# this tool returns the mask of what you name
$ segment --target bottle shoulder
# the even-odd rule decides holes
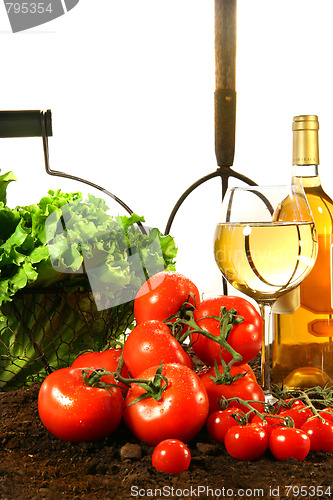
[[[327,232],[333,232],[333,201],[322,188],[321,186],[317,187],[313,188],[306,188],[305,191],[313,216],[317,229],[318,233]]]
[[[333,207],[333,201],[331,197],[325,192],[321,185],[317,185],[319,186],[309,187],[304,187],[304,190],[309,201],[310,204],[310,202],[319,204],[318,203],[322,202],[322,203],[327,205]]]

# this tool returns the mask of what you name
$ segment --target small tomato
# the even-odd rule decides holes
[[[264,420],[259,417],[258,415],[254,415],[252,419],[251,418],[251,423],[255,423],[263,427],[269,437],[271,433],[276,426],[286,426],[286,422],[281,416],[277,415],[272,415],[268,413],[262,413],[262,414],[265,418]]]
[[[269,439],[269,447],[274,457],[281,461],[290,458],[294,458],[300,461],[304,459],[308,454],[310,450],[310,440],[307,434],[303,431],[299,429],[288,427],[278,426],[272,430]]]
[[[157,444],[152,455],[152,464],[155,469],[166,473],[178,475],[189,468],[191,460],[191,454],[189,448],[181,441],[177,439],[166,439]]]
[[[234,415],[238,415],[241,417],[245,417],[245,414],[238,408],[229,408],[225,410],[214,411],[210,414],[207,420],[206,424],[207,430],[209,434],[215,441],[220,443],[224,443],[225,435],[228,430],[232,427],[241,425],[239,421],[237,421]]]
[[[313,416],[313,414],[310,408],[306,407],[306,406],[303,402],[299,401],[290,406],[292,407],[290,408],[279,412],[280,416],[284,417],[288,416],[292,418],[294,422],[296,428],[301,428],[304,423],[311,417]]]
[[[251,406],[259,411],[263,411],[263,406],[265,401],[265,397],[262,389],[259,384],[255,381],[255,377],[251,369],[247,374],[249,366],[245,365],[235,366],[234,364],[230,369],[230,374],[233,378],[238,375],[244,375],[229,383],[220,383],[216,382],[211,378],[215,376],[215,367],[212,367],[200,373],[199,376],[205,386],[209,400],[209,412],[211,413],[220,409],[219,402],[224,396],[227,399],[235,397],[245,400],[257,401],[255,402],[250,402]],[[246,412],[249,410],[241,403],[230,401],[230,406],[241,409]],[[223,366],[218,364],[218,369],[219,373],[223,374]]]
[[[327,420],[322,421],[319,417],[315,417],[310,419],[302,425],[301,429],[309,436],[311,445],[311,450],[320,450],[329,452],[333,452],[333,423]]]
[[[250,424],[239,426],[234,426],[229,429],[226,434],[224,443],[227,451],[231,456],[239,460],[255,460],[264,454],[268,446],[268,436],[262,426],[250,423]]]

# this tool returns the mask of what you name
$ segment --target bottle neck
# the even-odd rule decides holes
[[[313,165],[293,165],[292,172],[292,183],[294,184],[301,185],[307,188],[320,186],[321,184],[319,173],[318,165],[311,164]]]

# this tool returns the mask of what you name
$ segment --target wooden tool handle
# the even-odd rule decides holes
[[[237,4],[237,0],[215,0],[215,90],[226,89],[235,89],[236,44],[236,24]]]
[[[236,41],[237,19],[237,0],[215,0],[215,150],[217,162],[219,166],[232,166],[234,158],[235,142],[236,106],[236,92],[235,88],[236,70]]]

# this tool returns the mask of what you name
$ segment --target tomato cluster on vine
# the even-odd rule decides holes
[[[293,399],[278,408],[270,407],[268,413],[263,391],[249,363],[259,354],[262,345],[263,327],[260,315],[253,305],[241,297],[219,295],[202,300],[195,284],[188,278],[176,272],[165,271],[152,276],[141,287],[134,301],[135,327],[127,335],[122,348],[107,349],[102,352],[88,352],[78,355],[72,366],[55,371],[44,380],[39,391],[38,406],[40,418],[47,429],[58,438],[75,442],[97,440],[107,436],[116,431],[122,419],[136,438],[154,447],[153,464],[157,469],[176,474],[190,466],[190,452],[186,445],[206,426],[209,434],[216,442],[223,443],[228,453],[238,460],[255,460],[269,448],[276,459],[283,460],[291,456],[301,460],[324,439],[333,452],[333,434],[332,411],[325,411],[323,416],[307,401]]]

